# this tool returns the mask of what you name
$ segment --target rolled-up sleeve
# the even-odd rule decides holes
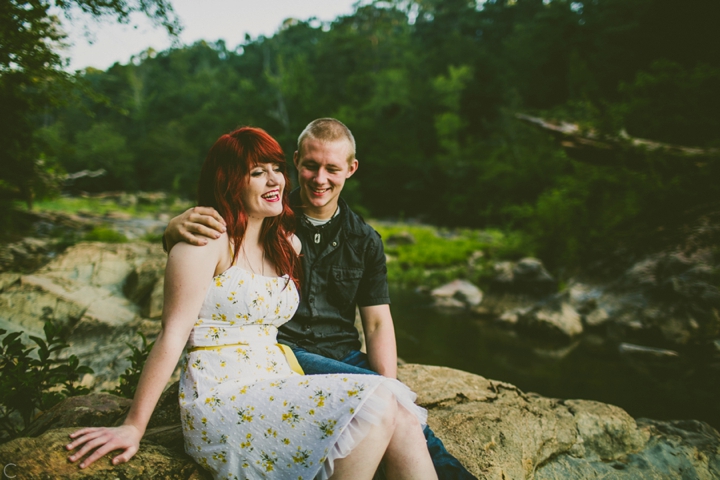
[[[377,232],[373,231],[373,234],[367,247],[364,262],[364,271],[359,285],[356,299],[357,305],[361,307],[390,304],[387,276],[386,258],[381,238]]]

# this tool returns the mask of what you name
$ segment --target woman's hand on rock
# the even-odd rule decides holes
[[[79,450],[68,457],[71,462],[75,462],[92,451],[92,453],[79,464],[80,468],[86,468],[108,453],[117,450],[122,450],[122,454],[115,456],[112,460],[112,464],[116,465],[129,461],[139,449],[139,445],[142,434],[134,425],[125,425],[111,428],[99,427],[83,428],[69,435],[73,441],[65,446],[67,450],[72,450],[78,447],[83,446]]]

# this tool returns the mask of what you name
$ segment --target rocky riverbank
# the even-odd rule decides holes
[[[62,446],[74,426],[115,424],[121,421],[130,401],[99,392],[113,388],[129,363],[130,343],[139,344],[138,331],[152,339],[159,331],[165,256],[158,244],[139,242],[113,244],[94,242],[80,242],[59,253],[29,237],[14,243],[0,276],[0,328],[41,337],[44,320],[52,320],[67,332],[69,348],[62,355],[73,354],[96,372],[81,381],[97,393],[68,399],[37,417],[20,437],[0,445],[0,465],[10,465],[18,478],[208,478],[183,452],[175,389],[171,385],[158,408],[139,455],[127,465],[112,467],[107,460],[82,473],[66,462]],[[720,434],[704,422],[689,420],[664,422],[633,418],[619,407],[587,400],[559,400],[524,392],[510,384],[447,368],[412,364],[400,367],[400,378],[419,394],[418,402],[430,411],[429,423],[454,454],[479,478],[502,479],[598,478],[639,479],[684,478],[720,478]],[[537,259],[497,263],[489,290],[483,293],[462,280],[435,292],[442,309],[469,309],[482,318],[528,332],[562,340],[595,333],[618,339],[626,354],[669,359],[676,351],[628,342],[657,337],[670,346],[712,348],[717,342],[718,308],[713,269],[718,267],[712,252],[686,257],[676,252],[650,257],[632,268],[615,283],[599,285],[572,282],[558,294],[557,283]]]
[[[429,410],[429,423],[451,452],[478,478],[495,480],[516,479],[600,478],[638,480],[685,478],[709,480],[720,477],[720,434],[701,421],[661,422],[644,419],[635,420],[620,408],[592,401],[551,399],[524,392],[509,384],[442,367],[409,364],[399,367],[399,378],[418,393],[418,403]],[[96,394],[68,399],[37,419],[28,431],[28,435],[0,445],[0,465],[10,465],[19,478],[56,479],[129,479],[164,478],[203,479],[210,477],[184,455],[176,383],[166,391],[154,415],[138,455],[131,462],[113,467],[107,458],[82,471],[66,461],[67,436],[75,427],[114,424],[121,421],[130,401],[105,394]]]

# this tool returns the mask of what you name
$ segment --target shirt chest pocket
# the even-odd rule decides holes
[[[363,274],[363,269],[355,268],[331,267],[329,286],[329,299],[332,304],[339,308],[343,308],[348,306],[355,300],[360,282]]]

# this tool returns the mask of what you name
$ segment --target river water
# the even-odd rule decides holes
[[[620,406],[633,416],[665,420],[694,419],[705,421],[720,431],[720,368],[716,366],[699,366],[685,359],[682,353],[678,359],[639,360],[621,355],[617,345],[598,335],[586,335],[574,343],[554,344],[541,343],[467,314],[452,314],[439,312],[430,306],[430,299],[426,296],[398,288],[391,288],[392,310],[396,331],[399,356],[407,362],[452,367],[513,384],[526,392],[535,392],[547,397],[595,400]]]

